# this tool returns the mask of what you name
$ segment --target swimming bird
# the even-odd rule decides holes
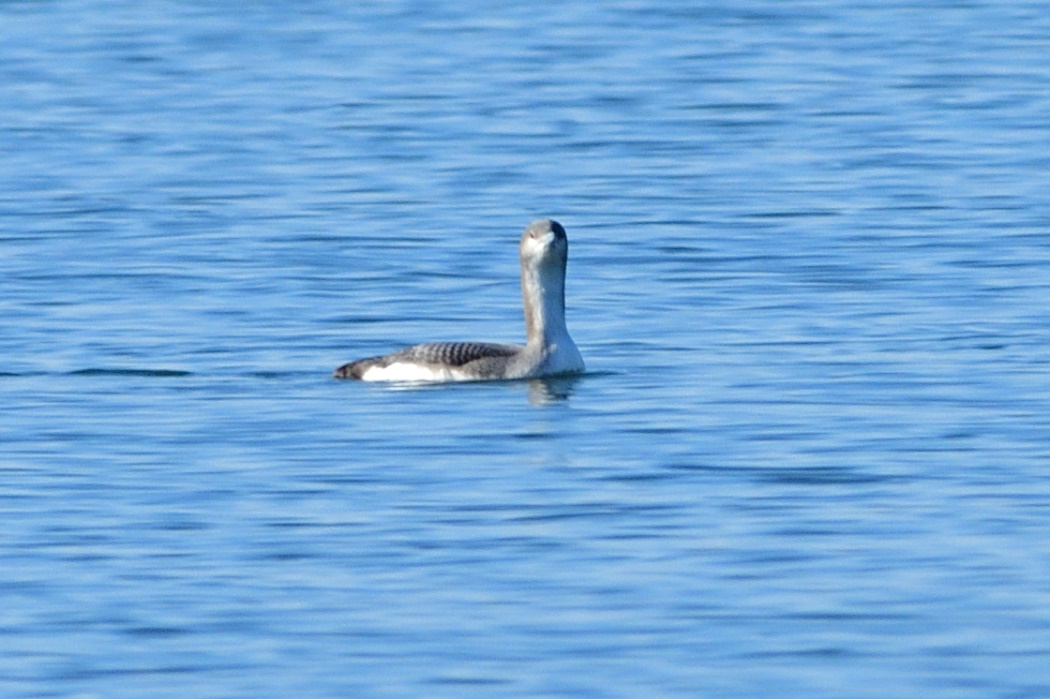
[[[519,250],[527,343],[520,345],[479,342],[447,342],[418,344],[387,355],[361,359],[344,365],[335,370],[334,377],[378,381],[432,382],[523,379],[580,373],[584,371],[584,362],[566,327],[564,291],[568,246],[565,230],[561,224],[548,218],[531,222],[520,239]]]

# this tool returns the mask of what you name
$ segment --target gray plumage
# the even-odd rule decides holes
[[[362,359],[341,366],[334,373],[335,378],[346,378],[361,379],[366,371],[374,367],[386,367],[398,362],[407,362],[465,368],[481,377],[497,378],[503,373],[512,359],[523,350],[522,346],[476,342],[445,342],[443,343],[429,343],[412,346],[391,354]]]

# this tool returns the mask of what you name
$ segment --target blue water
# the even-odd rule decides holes
[[[0,3],[0,696],[9,697],[1044,697],[1050,694],[1050,18],[1043,2],[1016,2],[512,2],[490,7],[405,1],[306,4],[70,1]],[[591,372],[577,380],[407,388],[334,381],[329,373],[342,362],[425,340],[519,341],[523,335],[515,249],[522,227],[538,216],[557,217],[570,233],[569,325]]]

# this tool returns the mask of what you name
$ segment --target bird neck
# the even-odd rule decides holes
[[[565,261],[552,260],[543,265],[522,261],[522,288],[528,346],[543,346],[551,343],[554,338],[566,333],[564,291]]]

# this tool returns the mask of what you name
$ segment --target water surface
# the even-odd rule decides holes
[[[402,2],[284,6],[69,1],[0,4],[0,358],[0,591],[0,694],[13,697],[677,696],[1032,697],[1050,694],[1050,325],[1049,20],[1040,2],[960,3],[934,8],[905,3],[509,3],[496,10]],[[569,325],[591,371],[577,380],[405,388],[332,381],[330,371],[346,361],[425,340],[519,341],[523,335],[515,247],[522,227],[538,216],[557,217],[570,233]]]

